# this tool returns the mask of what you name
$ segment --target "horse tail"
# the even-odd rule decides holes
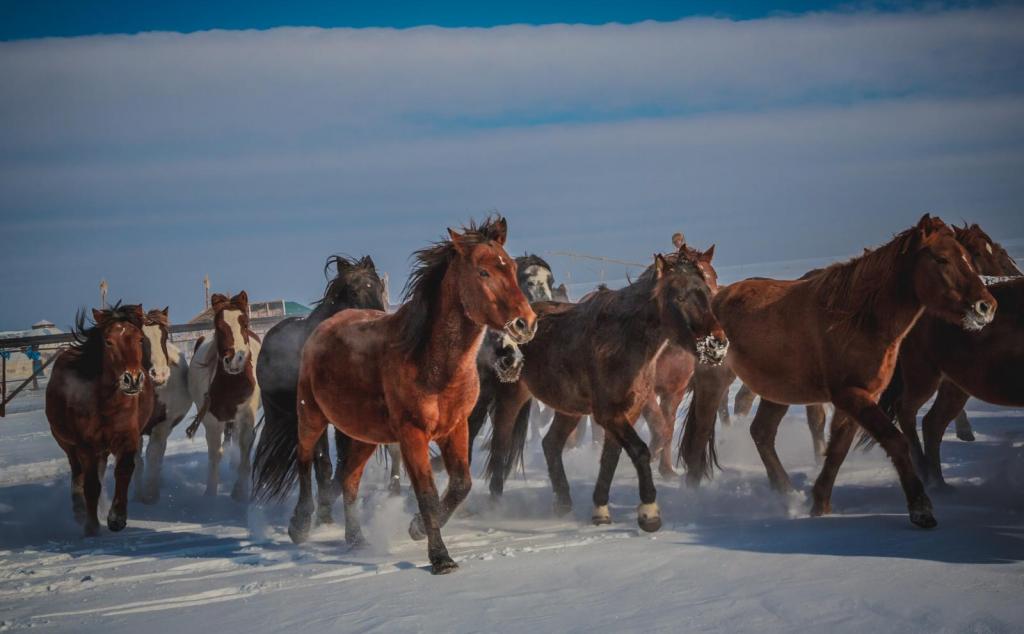
[[[483,477],[489,480],[499,469],[505,480],[510,476],[515,467],[519,467],[520,471],[525,473],[524,453],[529,427],[529,422],[532,400],[527,400],[518,412],[512,428],[508,445],[504,456],[495,455],[493,437],[496,431],[493,426],[494,416],[494,407],[491,408],[492,430],[491,448],[484,469]]]
[[[298,417],[295,407],[287,408],[275,400],[271,392],[263,391],[262,396],[264,415],[263,427],[255,453],[253,464],[253,499],[262,503],[281,501],[289,493],[297,479],[298,445]]]
[[[905,387],[900,363],[897,359],[891,381],[881,395],[878,402],[878,406],[890,421],[895,424],[898,410]],[[865,451],[872,449],[878,442],[861,427],[858,432],[857,447]]]
[[[691,455],[698,449],[695,445],[697,441],[696,402],[696,392],[693,392],[683,424],[683,433],[680,441],[677,458],[677,464],[682,463],[685,469],[690,469],[685,459],[687,455]],[[715,469],[721,470],[716,447],[716,420],[713,420],[709,432],[707,444],[701,451],[699,467],[701,476],[709,480],[713,478]]]

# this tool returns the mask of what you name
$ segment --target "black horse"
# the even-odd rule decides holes
[[[258,359],[256,370],[266,421],[255,453],[253,497],[266,501],[281,492],[288,483],[283,479],[257,484],[255,474],[263,473],[265,464],[288,464],[297,444],[277,442],[282,435],[296,435],[298,427],[296,395],[302,347],[311,332],[323,321],[344,309],[355,308],[386,310],[385,288],[370,256],[365,256],[358,261],[337,255],[329,257],[324,268],[325,278],[333,265],[336,271],[334,279],[329,281],[323,297],[308,316],[283,319],[266,333]],[[329,490],[333,474],[331,465],[327,433],[317,443],[314,464],[318,486],[323,491]],[[331,504],[323,501],[318,508],[319,523],[332,523]],[[340,448],[348,440],[336,431],[339,458],[343,453]]]

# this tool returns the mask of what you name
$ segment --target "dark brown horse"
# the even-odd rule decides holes
[[[112,454],[116,457],[114,498],[107,518],[108,529],[119,532],[127,524],[127,495],[140,442],[140,434],[153,409],[154,391],[151,382],[146,377],[150,362],[147,342],[142,333],[144,314],[140,305],[117,306],[110,309],[92,311],[94,325],[86,328],[84,313],[78,313],[72,333],[76,342],[61,353],[55,362],[46,393],[45,411],[54,438],[67,455],[71,467],[73,511],[88,537],[99,532],[97,509],[107,458]]]
[[[595,422],[605,430],[600,476],[594,493],[594,522],[609,522],[608,495],[614,469],[624,448],[637,470],[641,503],[638,509],[638,523],[643,530],[656,531],[661,523],[651,471],[651,452],[633,427],[654,385],[654,360],[667,344],[676,344],[696,355],[704,362],[716,362],[724,358],[727,344],[710,310],[711,293],[702,268],[686,248],[670,256],[655,255],[655,262],[635,282],[622,289],[600,291],[578,304],[542,303],[534,305],[539,314],[537,335],[529,346],[524,347],[524,366],[516,393],[505,394],[494,420],[496,440],[501,437],[500,430],[512,425],[516,414],[531,395],[555,410],[556,415],[542,443],[554,492],[556,513],[565,514],[573,508],[562,458],[564,443],[582,416],[591,413]],[[491,493],[501,493],[505,473],[501,468],[492,471]],[[497,455],[519,451],[492,441],[492,450]]]
[[[516,283],[516,262],[504,251],[507,229],[504,218],[496,218],[458,233],[449,229],[449,238],[415,254],[419,263],[406,286],[406,303],[393,314],[365,309],[346,309],[317,326],[304,346],[298,388],[298,459],[288,464],[267,464],[256,480],[274,476],[274,470],[297,471],[301,494],[288,530],[295,543],[307,539],[313,507],[311,468],[315,444],[330,424],[349,437],[340,473],[346,518],[346,540],[353,545],[362,541],[356,506],[359,483],[365,464],[378,444],[398,443],[421,510],[409,526],[410,537],[428,540],[428,555],[435,575],[457,569],[441,538],[440,529],[468,494],[471,484],[468,460],[468,416],[476,401],[479,388],[475,358],[486,327],[507,332],[519,344],[530,340],[536,328],[536,317]],[[429,442],[439,445],[450,480],[443,499],[439,499],[430,467]]]
[[[789,491],[791,483],[774,449],[775,433],[788,405],[830,402],[854,419],[883,446],[897,470],[906,496],[912,523],[925,527],[936,526],[931,504],[911,464],[907,442],[876,403],[891,378],[901,342],[925,311],[965,329],[981,329],[993,319],[997,304],[979,278],[953,231],[942,220],[924,215],[916,226],[899,234],[888,244],[847,262],[833,265],[811,278],[796,281],[748,280],[723,288],[714,300],[714,309],[733,343],[727,361],[742,381],[763,397],[750,431],[775,489]]]

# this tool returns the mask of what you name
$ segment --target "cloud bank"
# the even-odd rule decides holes
[[[160,306],[170,303],[179,321],[201,308],[201,277],[208,272],[218,290],[248,289],[253,297],[311,300],[321,292],[320,264],[329,252],[370,253],[398,285],[408,271],[407,255],[451,225],[496,208],[509,216],[513,251],[570,250],[644,262],[679,229],[701,246],[716,242],[722,264],[854,253],[908,225],[925,211],[977,221],[1002,239],[1024,237],[1021,203],[1024,198],[1024,11],[1001,9],[894,14],[826,14],[736,22],[718,19],[598,26],[514,26],[485,29],[283,29],[34,40],[0,43],[0,217],[7,296],[0,304],[0,328],[15,328],[43,317],[66,324],[75,306],[94,303],[99,277],[108,278],[114,296]],[[582,262],[552,259],[576,281],[596,280],[601,272]]]

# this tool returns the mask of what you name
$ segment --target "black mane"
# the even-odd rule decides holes
[[[551,273],[553,270],[546,260],[535,254],[525,254],[522,256],[515,258],[519,271],[522,271],[526,268],[532,266],[539,266],[545,268]]]
[[[357,260],[344,255],[332,255],[326,261],[324,267],[324,276],[329,280],[322,298],[314,302],[314,311],[306,318],[309,322],[317,324],[337,312],[345,308],[364,307],[365,301],[357,295],[364,277],[368,277],[379,285],[384,286],[369,255]],[[336,275],[330,279],[330,273],[332,266],[336,271]],[[387,309],[382,304],[381,309]]]
[[[456,253],[453,243],[447,238],[415,252],[412,256],[418,264],[407,279],[403,292],[404,303],[395,314],[399,324],[398,347],[403,353],[415,358],[419,357],[427,342],[426,328],[430,318],[435,312],[435,306],[440,296],[441,283]],[[502,216],[490,216],[478,227],[473,220],[462,232],[462,242],[467,246],[490,243],[503,235],[499,225],[505,225]]]
[[[102,328],[94,323],[90,326],[86,326],[86,315],[84,309],[79,309],[76,313],[75,323],[70,333],[74,341],[65,353],[70,357],[70,367],[78,377],[84,380],[92,380],[98,378],[102,371],[104,342]],[[138,305],[122,305],[119,300],[113,307],[102,311],[106,316],[106,324],[125,322],[137,327],[141,331],[143,324],[134,311]],[[144,361],[148,368],[148,352],[144,357]]]

